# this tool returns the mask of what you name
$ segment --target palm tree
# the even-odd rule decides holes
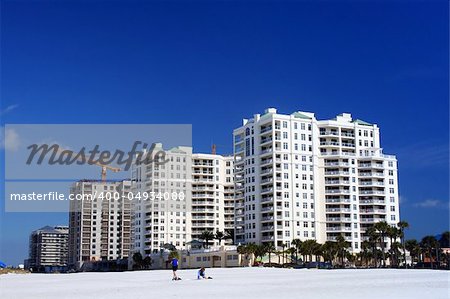
[[[269,262],[270,266],[272,266],[271,263],[271,254],[275,252],[276,250],[276,249],[273,243],[269,242],[271,243],[266,243],[265,245],[266,249],[265,249],[266,251],[269,255]]]
[[[286,257],[285,259],[286,252],[286,248],[288,247],[286,243],[283,243],[282,246],[283,250],[282,248],[283,263],[283,266],[286,262]]]
[[[143,263],[143,258],[141,253],[139,252],[135,252],[132,257],[133,261],[133,269],[142,269]]]
[[[363,241],[361,244],[361,257],[362,261],[364,258],[366,266],[369,266],[369,259],[372,255],[373,256],[369,251],[369,250],[371,247],[371,245],[369,241]]]
[[[301,251],[303,255],[307,255],[308,257],[308,261],[311,262],[312,262],[312,257],[317,247],[318,242],[317,244],[316,240],[309,239],[305,241],[304,241],[301,246]]]
[[[262,245],[254,245],[254,249],[255,261],[256,262],[259,256],[261,258],[261,262],[262,262],[262,258],[266,255],[267,251],[267,247],[266,246],[261,244]]]
[[[232,244],[234,244],[235,230],[233,229],[226,229],[225,232],[225,238],[223,239],[228,240],[232,240]]]
[[[420,246],[428,255],[429,256],[431,269],[433,269],[433,258],[432,253],[434,248],[435,250],[438,246],[438,243],[435,237],[433,236],[425,236],[420,243]]]
[[[216,238],[219,242],[219,247],[221,244],[221,242],[224,238],[225,240],[225,234],[223,232],[219,231],[218,230],[215,234],[215,240]]]
[[[389,225],[386,221],[382,221],[380,222],[379,222],[374,225],[375,229],[379,232],[381,238],[380,240],[382,253],[382,257],[383,267],[386,267],[386,263],[385,246],[385,239],[390,226]]]
[[[341,266],[344,266],[344,258],[348,248],[350,246],[349,242],[346,241],[344,237],[341,234],[336,237],[336,244],[337,250],[341,258]]]
[[[417,257],[417,261],[419,262],[419,257],[421,249],[417,240],[413,239],[409,240],[406,240],[405,243],[405,248],[410,252],[411,258],[411,266],[413,265],[416,257]],[[406,264],[406,261],[405,262]]]
[[[200,239],[204,240],[205,244],[205,248],[208,248],[209,246],[209,241],[213,240],[215,236],[214,237],[214,233],[208,230],[205,231],[200,234]]]
[[[379,233],[373,225],[366,230],[366,233],[368,237],[368,241],[372,249],[372,254],[374,262],[374,267],[378,267],[378,256],[379,256],[377,252],[377,244],[380,237]]]
[[[391,253],[393,257],[395,266],[399,267],[399,256],[401,253],[400,248],[401,250],[402,246],[401,243],[397,242],[393,242],[391,245]]]
[[[449,248],[450,246],[450,231],[443,232],[439,240],[439,244],[440,248]],[[447,252],[442,254],[445,256],[447,267],[447,269],[450,269],[450,254]]]
[[[321,246],[322,255],[323,257],[325,262],[329,261],[327,262],[333,263],[333,261],[337,253],[337,249],[336,242],[331,241],[327,241],[322,245]]]
[[[406,256],[405,239],[405,229],[409,228],[409,223],[405,221],[400,221],[397,225],[400,231],[401,244],[402,244],[403,251],[403,255],[404,267],[407,268],[406,260]]]
[[[142,260],[142,264],[145,269],[149,269],[153,262],[150,256],[147,256]]]
[[[301,248],[302,242],[300,239],[294,239],[291,244],[295,250],[295,255],[296,263],[298,263],[298,254]]]
[[[442,248],[449,248],[450,246],[450,231],[445,231],[441,236],[439,240],[440,246]]]
[[[386,233],[390,240],[390,245],[389,249],[390,257],[390,265],[392,268],[394,264],[394,260],[396,259],[396,253],[394,250],[393,245],[399,236],[400,231],[395,227],[393,226],[389,226],[386,232]]]
[[[314,245],[313,249],[313,253],[315,256],[316,262],[318,262],[317,265],[318,268],[319,266],[320,258],[323,254],[322,248],[322,244],[316,243],[316,245]]]

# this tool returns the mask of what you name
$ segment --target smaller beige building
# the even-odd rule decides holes
[[[250,266],[252,261],[250,256],[246,256],[238,253],[236,246],[217,246],[206,249],[184,250],[178,251],[180,257],[179,260],[179,269],[192,269],[204,267],[207,268],[222,268],[231,267]],[[169,251],[162,251],[159,253],[154,253],[150,255],[152,262],[151,269],[170,269]],[[132,269],[132,260],[130,259],[129,269]]]

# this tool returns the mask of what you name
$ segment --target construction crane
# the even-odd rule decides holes
[[[109,170],[115,172],[115,173],[121,171],[121,168],[109,166],[101,163],[97,161],[98,162],[92,163],[88,162],[85,157],[77,157],[77,160],[80,161],[86,162],[90,165],[95,165],[101,167],[101,178],[102,182],[105,182],[106,180],[107,170]],[[58,148],[57,153],[59,153],[60,155],[61,152],[70,153],[73,155],[77,156],[77,154],[71,150],[67,149],[63,149],[62,147],[58,145]]]

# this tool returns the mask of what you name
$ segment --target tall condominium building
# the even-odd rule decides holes
[[[377,126],[357,119],[353,120],[350,114],[344,113],[331,120],[317,120],[312,112],[296,112],[290,115],[278,114],[275,108],[268,108],[263,115],[257,114],[251,119],[244,119],[242,126],[234,130],[235,181],[236,185],[236,242],[274,243],[277,247],[289,243],[294,239],[315,239],[321,243],[334,240],[341,233],[351,244],[353,251],[359,251],[361,242],[366,238],[365,233],[368,227],[379,221],[385,221],[394,226],[399,220],[399,212],[396,157],[382,154],[379,130]]]
[[[162,144],[156,143],[152,152],[145,152],[145,156],[152,155],[153,163],[143,163],[135,162],[131,167],[132,191],[136,198],[133,202],[133,251],[147,255],[162,248],[166,244],[172,244],[178,247],[184,247],[190,239],[191,229],[191,198],[192,182],[191,178],[192,148],[188,147],[176,147],[166,151],[162,148]],[[165,163],[156,163],[158,160],[156,156],[158,152],[165,152]]]
[[[205,231],[219,231],[234,230],[234,206],[233,157],[224,157],[219,155],[205,154],[193,154],[191,147],[176,147],[165,151],[160,143],[156,143],[152,154],[164,150],[166,163],[158,165],[157,163],[135,163],[132,168],[133,195],[143,197],[153,197],[148,200],[134,200],[134,215],[133,224],[134,230],[133,251],[149,254],[158,250],[170,243],[180,249],[184,248],[189,241],[201,239],[201,234]]]
[[[234,230],[234,191],[233,168],[233,157],[208,154],[193,154],[192,159],[192,232],[191,239],[201,240],[201,233],[207,230],[214,233],[218,231],[225,232],[229,232]]]
[[[82,266],[85,261],[114,260],[128,257],[130,249],[131,229],[131,202],[128,195],[130,191],[131,181],[100,181],[82,180],[73,184],[71,188],[71,193],[75,200],[71,201],[70,205],[69,222],[69,264],[78,268]]]
[[[65,267],[68,263],[68,226],[58,226],[54,227],[46,226],[32,232],[29,239],[29,257],[26,262],[27,268],[31,268],[37,271],[43,271],[47,268]]]

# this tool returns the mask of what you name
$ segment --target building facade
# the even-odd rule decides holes
[[[73,184],[71,188],[71,193],[74,199],[70,202],[69,225],[69,265],[78,269],[82,267],[83,263],[88,262],[107,260],[116,260],[128,257],[130,249],[131,231],[131,201],[128,199],[131,185],[130,181],[102,181],[82,180]]]
[[[273,243],[280,248],[284,244],[289,246],[293,239],[314,239],[321,243],[334,240],[340,233],[351,245],[353,251],[359,251],[361,243],[366,237],[365,231],[376,222],[385,221],[394,226],[399,220],[399,211],[397,173],[397,162],[395,156],[384,155],[380,146],[379,127],[360,120],[353,120],[350,114],[344,113],[331,120],[317,120],[312,112],[296,112],[290,115],[278,114],[275,108],[268,108],[263,115],[256,114],[250,119],[244,119],[242,126],[233,131],[235,168],[236,207],[235,211],[236,243]]]
[[[218,231],[228,233],[234,230],[234,191],[233,168],[233,157],[208,154],[193,154],[192,159],[192,229],[191,240],[197,240],[201,239],[201,234],[205,231],[210,231],[214,233]]]
[[[58,226],[54,227],[46,226],[32,232],[29,239],[29,257],[26,263],[27,268],[42,272],[44,271],[48,272],[54,270],[62,269],[68,265],[68,226]]]
[[[153,154],[164,150],[166,162],[162,164],[152,163],[134,163],[132,167],[132,192],[138,196],[151,196],[150,201],[134,200],[133,231],[133,251],[146,255],[159,251],[169,244],[173,245],[178,249],[185,249],[188,242],[199,239],[204,231],[215,232],[219,231],[224,232],[234,230],[234,204],[233,157],[224,157],[219,155],[205,154],[192,154],[192,147],[176,147],[165,151],[160,143],[154,145]]]

